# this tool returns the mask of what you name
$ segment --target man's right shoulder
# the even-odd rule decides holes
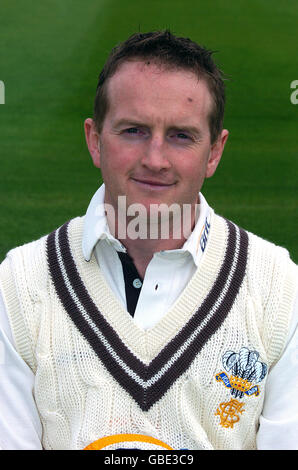
[[[22,267],[26,270],[32,271],[32,275],[35,270],[37,271],[44,266],[47,260],[47,242],[48,238],[51,233],[56,232],[61,227],[57,227],[51,232],[35,240],[31,241],[19,246],[15,247],[8,251],[3,261],[1,262],[0,267],[7,264]],[[65,223],[67,224],[73,224],[82,225],[84,217],[77,217]],[[1,268],[0,270],[0,279],[1,277]]]

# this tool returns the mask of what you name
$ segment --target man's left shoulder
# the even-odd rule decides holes
[[[291,260],[291,255],[288,249],[284,246],[278,244],[270,240],[264,238],[246,229],[247,236],[248,234],[249,246],[251,251],[256,251],[257,255],[262,259],[267,259],[273,262],[277,262],[278,261],[287,263],[292,264],[296,264]]]
[[[240,223],[227,219],[219,215],[229,224],[232,224],[237,227],[237,231],[242,232],[247,241],[247,272],[254,272],[256,271],[269,272],[289,270],[297,277],[298,267],[292,259],[289,250],[285,247],[280,245],[257,234],[252,232],[249,228],[244,226]],[[215,217],[219,217],[216,213]]]
[[[289,250],[285,247],[277,244],[270,240],[264,238],[237,224],[236,225],[240,228],[238,229],[245,231],[248,241],[248,259],[247,268],[248,272],[254,273],[258,271],[260,275],[274,275],[289,276],[298,283],[298,266],[292,259]]]

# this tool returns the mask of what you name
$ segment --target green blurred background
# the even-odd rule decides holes
[[[83,131],[83,120],[91,115],[98,74],[111,48],[134,32],[169,28],[176,34],[186,36],[217,52],[214,59],[231,79],[227,85],[227,104],[225,126],[231,132],[222,161],[214,177],[205,183],[203,192],[209,203],[218,212],[245,228],[289,249],[294,260],[298,262],[297,233],[297,177],[298,147],[297,138],[298,106],[291,103],[291,82],[298,79],[297,54],[298,2],[293,0],[210,1],[154,0],[147,1],[79,0],[2,0],[0,23],[0,78],[5,84],[5,104],[0,106],[0,260],[10,248],[38,238],[54,229],[72,217],[84,214],[90,199],[100,183],[100,172],[94,167],[86,147]]]

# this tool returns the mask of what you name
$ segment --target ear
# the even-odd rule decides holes
[[[94,165],[99,168],[100,168],[100,161],[99,140],[99,135],[96,129],[95,123],[94,123],[93,119],[89,118],[85,120],[84,125],[85,136],[88,149],[93,161]]]
[[[213,176],[220,161],[224,148],[226,142],[229,134],[228,130],[224,129],[221,133],[217,140],[214,144],[212,144],[206,170],[206,178]]]

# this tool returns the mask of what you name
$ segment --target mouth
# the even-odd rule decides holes
[[[131,178],[133,182],[144,189],[153,190],[166,190],[176,185],[176,182],[164,182],[152,179],[132,178]]]

